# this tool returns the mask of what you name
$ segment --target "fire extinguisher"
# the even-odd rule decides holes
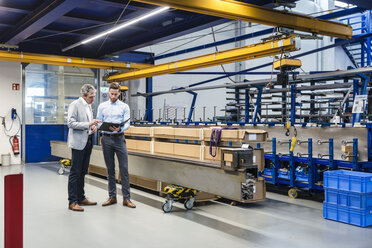
[[[14,155],[18,155],[19,153],[19,140],[17,136],[18,135],[13,135],[15,136],[11,136],[9,139],[9,141],[11,145]]]

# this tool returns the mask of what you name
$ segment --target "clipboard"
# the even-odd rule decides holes
[[[129,117],[128,119],[121,123],[104,122],[102,124],[99,129],[99,131],[103,131],[112,132],[109,128],[112,126],[117,128],[118,127],[124,126],[126,122],[127,122],[131,119]]]

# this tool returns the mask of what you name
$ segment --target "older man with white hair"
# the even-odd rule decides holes
[[[84,188],[84,180],[88,170],[93,143],[93,135],[97,130],[97,124],[101,122],[93,118],[93,114],[91,106],[95,99],[96,91],[93,85],[88,84],[84,84],[81,89],[81,97],[70,104],[68,110],[68,117],[67,124],[69,129],[68,138],[68,145],[72,150],[72,154],[71,167],[68,182],[68,191],[69,209],[73,211],[85,211],[80,205],[96,205],[97,203],[88,200],[85,195]]]

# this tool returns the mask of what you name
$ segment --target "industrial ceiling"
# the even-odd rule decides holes
[[[102,58],[106,55],[116,55],[135,50],[153,44],[193,32],[228,21],[217,17],[188,12],[174,9],[148,19],[103,38],[83,46],[79,46],[65,52],[62,49],[93,35],[108,29],[118,24],[142,15],[159,7],[134,1],[122,0],[31,0],[2,0],[0,4],[0,44],[19,45],[19,51],[26,52],[92,58]],[[243,1],[249,3],[254,2],[262,6],[273,7],[272,0],[262,0],[260,1]]]
[[[15,45],[19,47],[16,51],[57,55],[91,58],[103,58],[109,55],[116,55],[130,52],[143,47],[223,23],[230,20],[212,16],[174,9],[140,22],[127,28],[95,41],[63,52],[62,49],[72,45],[116,25],[147,13],[157,8],[156,6],[135,1],[121,0],[4,0],[0,2],[0,44]],[[250,3],[271,8],[275,7],[272,0],[263,0],[257,1],[245,0],[240,2]],[[372,1],[342,0],[346,2],[371,9]],[[131,61],[135,62],[145,62],[143,61]],[[294,0],[287,0],[293,3]]]

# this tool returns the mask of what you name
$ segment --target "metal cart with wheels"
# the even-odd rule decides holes
[[[165,213],[169,213],[172,209],[172,206],[173,202],[178,201],[182,199],[185,199],[184,206],[187,210],[191,210],[194,206],[195,201],[195,197],[197,193],[197,190],[175,185],[169,185],[164,188],[164,190],[166,194],[166,202],[162,205],[162,209]]]
[[[60,165],[61,165],[59,169],[58,168],[58,173],[59,175],[63,175],[65,171],[65,169],[70,167],[71,165],[71,160],[67,159],[61,159],[60,161]]]

